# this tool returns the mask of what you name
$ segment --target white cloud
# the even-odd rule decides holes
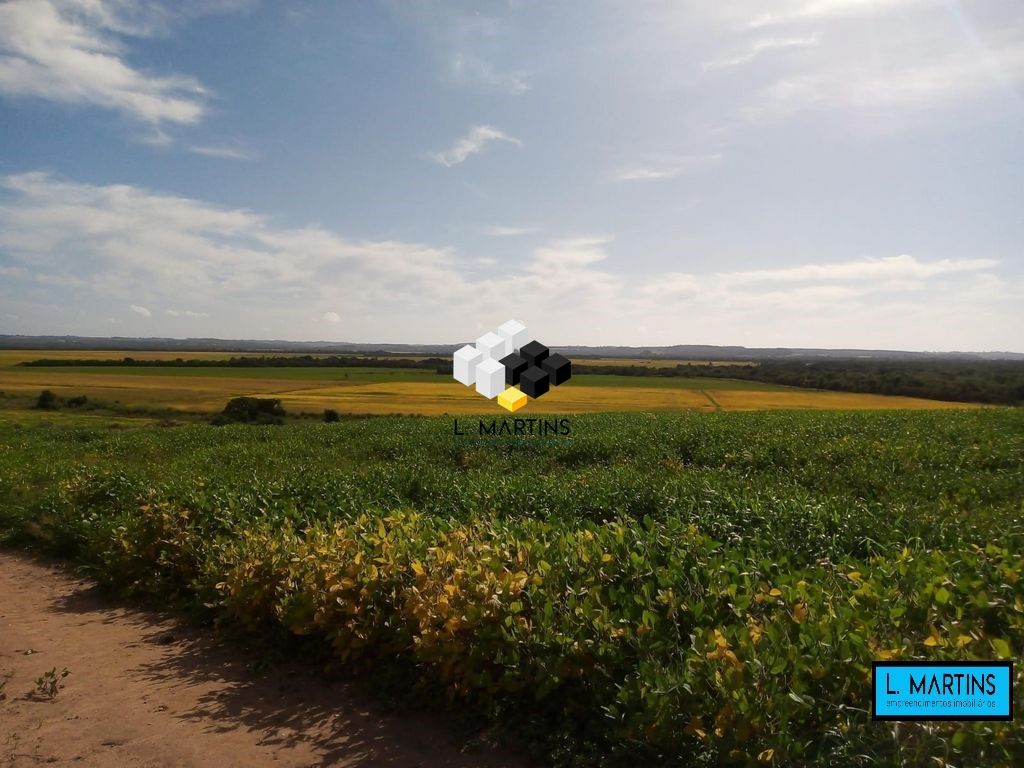
[[[166,123],[191,125],[203,116],[206,91],[195,78],[179,74],[151,74],[135,68],[128,63],[121,37],[128,35],[147,35],[162,32],[179,14],[162,5],[122,0],[118,2],[99,0],[12,0],[0,4],[0,92],[17,97],[33,97],[71,104],[84,104],[103,107],[156,127]]]
[[[168,316],[177,317],[185,317],[195,319],[209,318],[210,314],[203,312],[199,312],[191,310],[184,310],[166,309],[165,312]]]
[[[488,144],[494,142],[506,142],[519,146],[523,146],[521,141],[492,126],[482,125],[471,127],[466,136],[459,139],[447,150],[435,153],[431,156],[435,161],[447,167],[451,167],[465,161],[468,157],[483,152]]]
[[[242,161],[255,159],[253,154],[248,150],[235,146],[223,145],[193,145],[188,148],[191,153],[209,157]]]
[[[547,273],[571,270],[578,267],[585,267],[606,260],[608,256],[606,248],[614,239],[609,236],[586,236],[559,239],[546,246],[540,247],[534,253],[534,259],[530,267],[531,271]]]
[[[537,231],[537,227],[521,226],[499,226],[486,227],[483,231],[486,235],[494,237],[518,237],[534,233]]]
[[[101,333],[107,306],[126,305],[142,317],[153,317],[148,308],[133,303],[145,295],[147,304],[174,308],[184,295],[198,307],[219,306],[217,334],[229,337],[250,337],[257,317],[281,338],[321,338],[323,323],[345,323],[347,338],[369,342],[451,342],[462,337],[469,321],[490,327],[512,315],[530,318],[532,331],[553,343],[733,343],[820,346],[824,337],[834,346],[872,346],[875,339],[887,339],[886,346],[910,348],[1013,348],[1024,302],[1024,287],[994,260],[980,257],[932,259],[909,255],[795,263],[785,267],[756,270],[635,272],[615,251],[611,236],[594,234],[552,239],[516,258],[513,269],[475,269],[489,257],[461,256],[451,249],[397,241],[355,241],[320,227],[282,228],[257,213],[125,185],[95,186],[32,173],[0,179],[0,251],[15,272],[0,285],[6,310],[20,314],[25,329],[68,332],[52,312],[38,307],[55,303],[61,291],[73,290],[77,301],[95,308],[94,332]],[[160,317],[199,317],[206,313],[170,308]],[[66,278],[59,286],[40,278],[56,273]],[[343,307],[343,311],[310,311],[310,307]]]
[[[614,173],[614,178],[619,181],[649,181],[669,179],[685,174],[694,172],[719,162],[722,158],[722,154],[715,154],[680,156],[650,155],[643,157],[637,163],[623,167]]]
[[[30,273],[25,267],[15,266],[6,266],[0,265],[0,276],[13,279],[14,278],[22,278],[27,277]]]

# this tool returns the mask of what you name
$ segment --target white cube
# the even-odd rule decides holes
[[[472,345],[465,345],[453,354],[453,375],[455,379],[467,386],[471,386],[475,383],[476,367],[483,359],[483,354]]]
[[[497,334],[509,341],[508,355],[519,349],[529,341],[527,329],[524,324],[516,320],[509,320],[498,327]]]
[[[482,353],[484,359],[494,359],[499,361],[511,352],[508,339],[493,332],[488,332],[476,340],[476,349]]]
[[[505,377],[505,367],[495,358],[486,358],[476,366],[475,381],[476,391],[489,399],[495,398],[506,388]]]

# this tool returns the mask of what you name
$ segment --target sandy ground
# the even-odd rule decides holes
[[[174,619],[107,601],[89,584],[58,565],[8,552],[0,552],[0,767],[25,768],[43,765],[72,765],[96,768],[262,767],[289,768],[296,766],[494,767],[524,768],[527,762],[461,738],[451,725],[427,715],[413,716],[379,713],[344,685],[316,679],[305,669],[282,667],[254,674],[237,649],[221,647],[211,633],[185,627]],[[35,679],[53,667],[71,670],[64,687],[53,700],[34,695]]]

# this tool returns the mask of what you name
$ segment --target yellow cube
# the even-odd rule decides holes
[[[528,399],[525,393],[513,387],[509,387],[497,396],[497,403],[512,413],[527,404]]]

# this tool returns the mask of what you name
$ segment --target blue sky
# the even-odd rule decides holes
[[[464,341],[512,316],[552,344],[714,344],[1024,351],[1024,8],[1018,0],[865,0],[498,2],[260,2],[254,0],[9,0],[0,4],[0,333],[311,339],[415,343]]]

